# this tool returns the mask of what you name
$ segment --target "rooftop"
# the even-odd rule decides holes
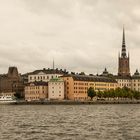
[[[116,83],[117,81],[111,78],[100,76],[95,76],[81,75],[65,75],[61,77],[72,77],[74,81],[87,81],[100,82],[105,82]]]
[[[34,81],[36,82],[31,82],[26,84],[26,86],[31,86],[29,85],[34,84],[36,86],[48,86],[48,82],[40,81]]]
[[[52,80],[51,78],[49,82],[63,82],[63,79],[59,78],[53,78]]]
[[[66,74],[69,73],[65,70],[55,68],[57,69],[48,69],[50,68],[46,69],[45,68],[41,70],[36,70],[32,72],[28,73],[28,75],[35,75],[40,73],[49,74],[63,74],[61,75]]]

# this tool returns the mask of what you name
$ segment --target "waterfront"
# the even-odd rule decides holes
[[[124,140],[129,139],[140,140],[140,133],[139,135],[140,128],[140,104],[115,104],[113,105],[0,105],[0,139],[3,140],[61,140],[59,139],[66,140],[99,140],[97,139],[104,140]]]

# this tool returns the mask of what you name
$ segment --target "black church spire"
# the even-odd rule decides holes
[[[124,59],[127,55],[126,54],[126,50],[125,37],[125,29],[123,27],[123,35],[122,46],[122,50],[121,55]]]

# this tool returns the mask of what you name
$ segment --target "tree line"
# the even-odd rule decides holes
[[[96,92],[94,89],[95,88],[90,87],[87,92],[88,95],[91,99],[92,101],[93,97],[95,97],[96,95],[97,99],[113,99],[111,98],[116,99],[138,99],[136,100],[140,99],[140,93],[139,91],[135,91],[130,89],[126,87],[125,87],[121,89],[122,88],[116,88],[114,91],[113,89],[105,91],[100,91],[100,90]]]

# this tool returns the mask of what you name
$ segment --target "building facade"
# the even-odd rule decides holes
[[[44,99],[48,98],[48,83],[47,82],[37,81],[36,82],[32,82],[27,84],[25,87],[25,100],[28,101],[40,100],[44,100]]]
[[[24,85],[22,80],[21,77],[21,76],[18,72],[18,71],[17,67],[9,67],[8,73],[6,74],[4,74],[0,75],[0,93],[5,93],[5,94],[7,93],[16,92],[22,95],[23,96],[24,89]]]
[[[131,85],[132,90],[137,91],[139,91],[140,93],[140,74],[137,69],[136,71],[132,77],[132,87]]]
[[[42,70],[37,70],[28,74],[28,82],[31,83],[29,82],[39,81],[43,81],[47,82],[51,79],[56,78],[60,78],[58,77],[62,76],[68,72],[62,70],[61,68],[61,70],[55,69],[44,69]]]
[[[117,82],[115,80],[105,77],[95,76],[79,75],[66,75],[62,77],[64,79],[65,83],[65,87],[66,99],[73,100],[87,100],[88,98],[87,92],[90,87],[94,88],[95,91],[104,91],[112,89],[116,89],[118,86]]]
[[[126,87],[130,89],[132,88],[132,78],[130,77],[121,77],[117,76],[116,79],[116,80],[118,83],[118,87],[121,88]]]
[[[64,80],[59,78],[53,78],[55,79],[51,79],[48,83],[48,99],[51,100],[63,100],[64,98],[64,91],[65,93],[64,88]]]

